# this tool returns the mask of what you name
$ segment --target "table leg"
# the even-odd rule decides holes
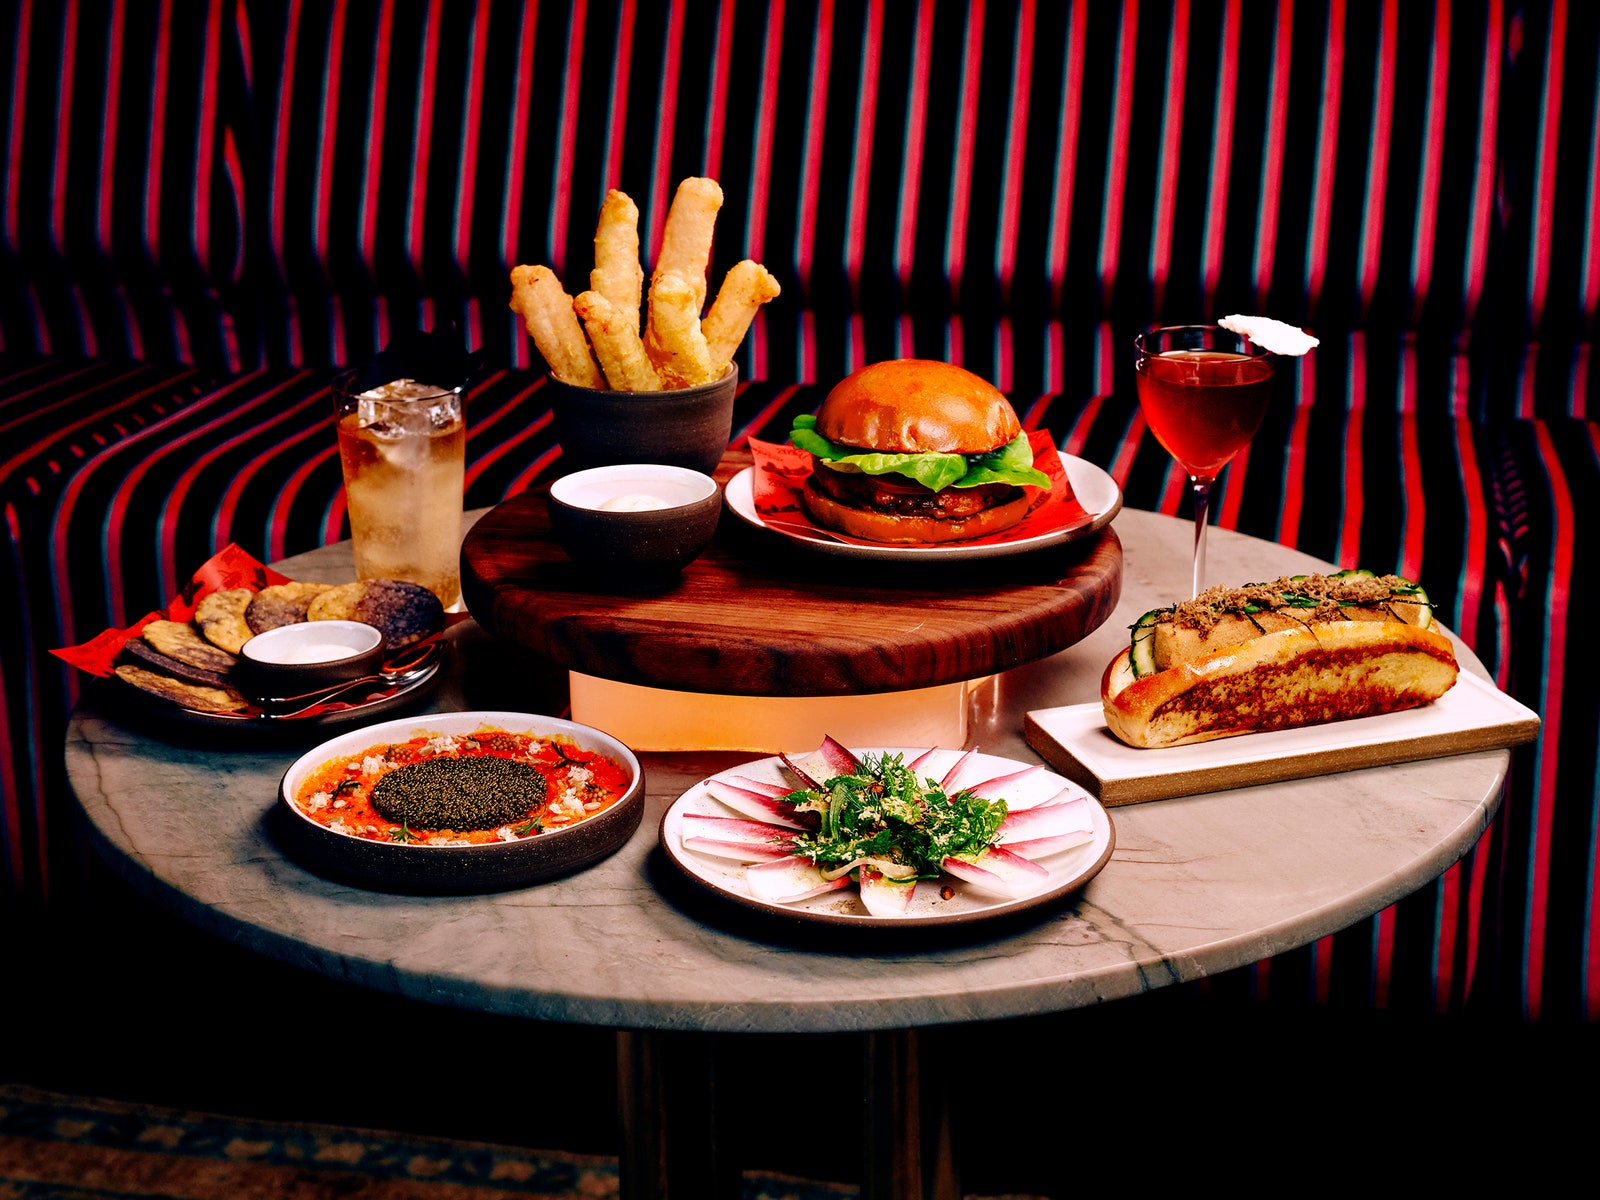
[[[740,1171],[723,1138],[725,1123],[719,1120],[719,1083],[727,1080],[728,1072],[717,1070],[719,1041],[712,1035],[697,1033],[621,1030],[617,1035],[620,1200],[720,1200],[739,1196]]]
[[[922,1058],[925,1034],[913,1029],[865,1033],[863,1061],[864,1156],[861,1200],[962,1200],[952,1143],[949,1098],[943,1075],[935,1071],[923,1071]]]
[[[709,1034],[622,1030],[617,1035],[620,1200],[718,1200],[739,1195],[740,1163],[726,1142],[720,1088],[741,1077],[731,1061],[719,1064],[719,1058],[732,1055],[728,1041]],[[913,1029],[862,1034],[863,1200],[962,1200],[952,1140],[948,1089],[942,1074],[921,1067],[926,1034]]]

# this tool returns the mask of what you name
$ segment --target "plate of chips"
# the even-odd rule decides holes
[[[160,713],[189,723],[233,727],[245,724],[333,724],[365,718],[397,707],[422,694],[437,678],[442,656],[435,656],[428,669],[407,674],[401,682],[375,682],[369,692],[343,693],[323,704],[289,714],[268,713],[239,687],[235,671],[245,642],[258,634],[290,624],[323,620],[357,621],[374,626],[384,635],[386,656],[395,654],[441,635],[447,619],[439,599],[426,587],[405,581],[381,579],[334,584],[287,579],[238,554],[233,546],[201,570],[191,588],[161,611],[124,630],[109,630],[85,645],[55,652],[66,661],[98,675],[113,677],[127,688],[160,702]]]
[[[375,682],[368,694],[344,694],[324,705],[287,715],[266,711],[239,688],[234,672],[245,642],[256,635],[286,625],[319,620],[353,620],[378,627],[391,654],[440,633],[445,615],[436,595],[423,586],[397,580],[366,580],[337,585],[292,581],[255,589],[247,587],[220,589],[201,597],[189,622],[162,618],[149,621],[125,642],[114,664],[114,674],[122,683],[165,702],[186,720],[219,725],[295,721],[333,725],[390,710],[421,692],[436,678],[441,660],[436,658],[429,670],[398,685]]]

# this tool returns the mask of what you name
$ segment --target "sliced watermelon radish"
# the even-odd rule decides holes
[[[1010,808],[1032,806],[1024,801],[1024,796],[1033,790],[1023,786],[1035,776],[1044,772],[1043,765],[1033,765],[1021,770],[968,785],[966,789],[983,799],[1006,799]]]
[[[785,767],[791,771],[803,787],[810,790],[819,792],[823,790],[822,785],[805,770],[787,755],[780,752],[778,757]]]
[[[870,914],[874,916],[901,916],[907,911],[916,887],[916,881],[902,882],[890,880],[880,872],[865,868],[859,871],[858,885],[861,899]]]
[[[1067,833],[1092,831],[1092,809],[1087,797],[1072,797],[1060,802],[1049,802],[1030,808],[1009,812],[998,828],[996,841],[1009,846],[1011,842],[1043,837],[1052,837]]]
[[[804,824],[798,817],[793,803],[737,786],[722,779],[713,778],[706,781],[706,792],[715,799],[747,817],[770,822],[792,829],[804,829]]]
[[[764,863],[749,867],[745,873],[752,893],[756,898],[773,903],[793,903],[848,886],[851,881],[847,874],[832,880],[825,879],[819,869],[808,860],[787,855],[783,860]]]
[[[787,795],[795,789],[780,783],[758,780],[742,776],[726,776],[724,782],[761,795],[776,797]]]
[[[1092,842],[1094,837],[1092,830],[1082,830],[1055,835],[1005,843],[1005,849],[1009,852],[1032,861]]]
[[[682,839],[685,847],[717,856],[748,862],[774,860],[788,856],[795,846],[786,828],[760,821],[686,812],[682,822]]]
[[[952,875],[982,890],[1010,898],[1018,898],[1034,893],[1049,877],[1049,870],[1001,847],[990,847],[972,861],[947,856],[942,865],[943,869]]]
[[[941,781],[941,786],[947,795],[954,795],[963,789],[955,785],[978,751],[976,747],[965,752],[948,770]]]
[[[823,778],[852,774],[860,770],[862,765],[859,759],[847,748],[831,736],[825,736],[824,740],[817,750],[807,760],[808,769],[821,773]]]

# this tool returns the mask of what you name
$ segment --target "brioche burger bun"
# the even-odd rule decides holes
[[[873,542],[911,544],[947,542],[985,536],[1019,523],[1032,502],[1024,486],[1050,489],[1050,478],[1033,466],[1031,447],[1012,406],[998,389],[974,374],[946,362],[903,358],[875,363],[854,372],[830,391],[815,415],[796,417],[789,440],[813,455],[813,469],[801,494],[809,514],[820,525]]]

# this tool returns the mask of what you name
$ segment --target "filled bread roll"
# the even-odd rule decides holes
[[[1450,639],[1435,627],[1425,592],[1402,578],[1353,571],[1287,578],[1236,588],[1212,588],[1196,599],[1145,614],[1134,627],[1129,647],[1107,665],[1100,690],[1108,729],[1131,747],[1155,748],[1396,711],[1432,702],[1452,687],[1459,671]]]

